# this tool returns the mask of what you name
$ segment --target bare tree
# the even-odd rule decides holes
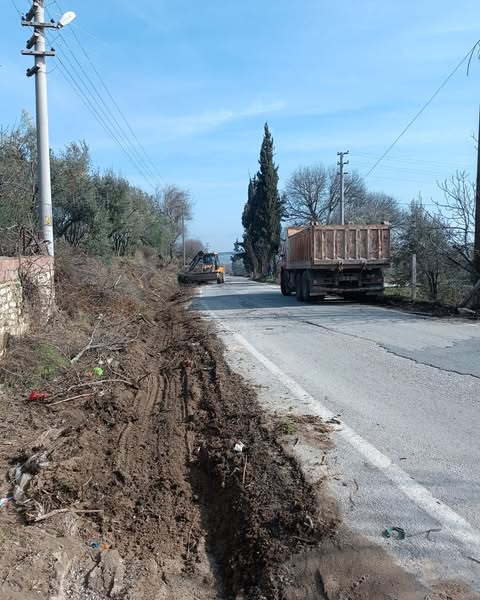
[[[171,259],[174,255],[175,246],[182,233],[182,221],[186,222],[192,220],[192,201],[189,192],[181,189],[177,185],[167,184],[157,195],[157,201],[163,216],[169,229],[168,252]]]
[[[195,239],[189,239],[191,238],[185,240],[185,255],[187,260],[191,260],[197,253],[201,251],[205,251],[205,247],[203,243],[199,240]],[[183,252],[183,249],[180,248],[180,251]]]
[[[36,222],[36,216],[35,211],[37,198],[36,181],[36,141],[35,130],[30,115],[24,110],[19,124],[9,129],[0,128],[0,226],[6,227]]]
[[[287,182],[284,194],[285,208],[288,218],[296,223],[305,223],[311,221],[327,222],[333,210],[328,201],[328,172],[322,164],[312,165],[313,166],[300,167],[293,173]]]
[[[325,224],[329,224],[338,220],[338,213],[340,201],[340,176],[334,167],[327,169],[321,164],[311,166],[300,167],[294,171],[287,182],[283,196],[286,218],[293,223],[299,225],[313,221]],[[354,206],[362,202],[366,196],[366,187],[364,181],[358,173],[354,171],[345,177],[345,199],[346,207]]]
[[[459,267],[470,274],[475,283],[479,276],[475,271],[473,257],[473,246],[475,223],[475,184],[469,180],[469,175],[464,171],[457,171],[454,175],[438,184],[444,195],[444,202],[435,202],[439,216],[448,224],[451,251],[448,254],[448,258]]]
[[[449,247],[448,230],[439,216],[429,215],[425,210],[421,197],[412,201],[409,208],[405,212],[396,237],[396,246],[394,256],[394,277],[399,283],[406,284],[411,278],[411,258],[413,253],[417,255],[418,280],[427,293],[429,298],[433,300],[438,300],[442,288],[450,277],[451,264],[447,260],[446,252]]]
[[[356,223],[362,223],[369,224],[374,223],[389,222],[395,225],[401,222],[402,218],[402,212],[398,203],[394,197],[382,192],[367,192],[364,196],[359,198],[356,202],[349,204],[346,211],[346,215],[347,221],[352,221]]]

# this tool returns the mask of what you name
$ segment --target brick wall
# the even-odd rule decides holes
[[[0,356],[3,352],[9,335],[16,336],[24,334],[28,329],[30,316],[28,309],[28,297],[35,291],[36,312],[48,318],[53,308],[53,259],[49,257],[38,257],[4,258],[0,257]]]

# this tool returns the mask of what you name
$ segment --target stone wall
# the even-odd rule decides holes
[[[28,329],[31,315],[28,308],[35,308],[35,316],[38,320],[49,317],[53,309],[54,298],[53,287],[53,258],[42,256],[38,257],[4,258],[0,256],[0,355],[4,352],[9,335],[16,336],[24,334]]]

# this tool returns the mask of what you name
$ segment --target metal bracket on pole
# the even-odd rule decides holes
[[[57,24],[56,23],[46,22],[37,22],[29,20],[22,20],[21,23],[22,26],[38,28],[50,28],[57,29],[59,28]]]
[[[24,50],[20,52],[22,55],[31,56],[44,56],[42,57],[51,56],[55,56],[56,54],[55,50],[47,51],[34,51]]]

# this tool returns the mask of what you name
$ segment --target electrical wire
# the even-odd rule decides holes
[[[62,37],[62,42],[64,42],[73,58],[79,65],[88,83],[95,93],[96,92],[106,109],[106,112],[102,106],[92,94],[90,98],[96,106],[97,110],[101,112],[109,123],[108,133],[111,136],[110,128],[112,128],[116,133],[132,151],[138,155],[135,148],[128,138],[128,137],[118,123],[113,117],[106,104],[103,100],[85,71],[66,41]],[[154,190],[158,182],[152,185],[152,181],[155,179],[142,164],[142,161],[136,158],[133,162],[137,171],[138,170],[143,176],[147,175],[146,179]],[[87,95],[91,94],[85,82],[85,80],[72,63],[65,53],[65,59],[69,64],[71,69],[75,74],[77,78],[82,84]],[[50,12],[47,8],[47,12],[51,18]],[[118,144],[118,138],[114,138],[117,144]],[[78,94],[78,88],[74,87],[75,90]],[[56,39],[62,34],[57,34]],[[98,121],[99,115],[95,115]]]
[[[125,143],[119,135],[114,125],[108,117],[94,96],[92,96],[84,80],[75,68],[68,56],[63,57],[68,64],[68,67],[57,53],[56,58],[56,62],[59,68],[59,72],[99,124],[109,136],[118,146],[134,168],[142,177],[146,182],[148,186],[155,190],[157,186],[156,182],[150,178],[132,154],[128,144]]]
[[[77,77],[81,82],[85,92],[90,95],[90,87],[93,92],[89,97],[95,104],[99,111],[126,146],[135,154],[135,162],[138,163],[137,169],[141,169],[151,182],[155,182],[153,186],[154,188],[160,184],[157,179],[129,139],[123,128],[119,124],[117,120],[111,112],[108,106],[102,97],[71,49],[69,48],[70,54],[79,66],[83,76],[78,71],[70,59],[68,54],[64,53],[64,58],[68,63],[72,71],[76,73]],[[98,97],[99,101],[95,98]]]
[[[137,163],[133,160],[128,151],[110,127],[101,116],[95,107],[76,81],[70,74],[69,70],[65,66],[60,58],[57,57],[63,70],[62,74],[74,90],[80,97],[86,106],[104,129],[114,140],[119,146],[136,170],[139,170],[146,181],[154,189],[156,189],[156,183],[153,183],[142,171]],[[14,0],[11,0],[14,7],[20,16],[23,16]],[[53,41],[56,41],[59,36],[58,33]],[[55,67],[49,72],[53,72],[57,67]],[[69,60],[71,67],[73,66]],[[83,86],[85,84],[82,79]],[[82,71],[86,74],[83,68]]]
[[[110,118],[119,133],[131,147],[139,162],[152,179],[157,179],[157,177],[135,147],[129,140],[128,136],[118,122],[118,121],[111,111],[103,98],[75,54],[71,49],[63,36],[62,37],[62,41],[68,49],[70,53],[84,75],[86,80],[96,96],[98,97],[101,103],[105,108],[107,118]],[[105,113],[102,108],[102,112]]]
[[[415,164],[421,163],[422,164],[443,167],[450,167],[460,169],[464,168],[463,167],[454,163],[450,163],[435,161],[422,160],[422,159],[409,158],[390,156],[392,157],[385,157],[384,159],[385,161]],[[359,152],[355,152],[355,156],[377,159],[379,158],[377,155],[366,153]]]
[[[102,77],[86,50],[83,44],[76,33],[74,27],[72,27],[71,31],[81,50],[101,84],[103,88],[112,102],[120,116],[130,132],[144,156],[153,169],[153,174],[165,183],[165,181],[159,172],[156,165],[142,144],[114,97],[111,93]],[[57,0],[53,0],[61,12],[63,12]],[[65,41],[65,38],[62,36]]]
[[[58,55],[57,56],[60,73],[105,132],[111,137],[135,169],[153,190],[159,189],[159,181],[148,167],[122,126],[118,122],[85,70],[76,58],[66,39],[62,35],[61,45],[64,60],[69,64],[68,68]],[[75,66],[65,50],[65,45],[80,69]],[[50,12],[47,8],[47,14],[51,17]]]
[[[11,2],[13,6],[18,13],[21,18],[22,16],[22,14],[19,9],[15,1],[16,0],[11,0]]]
[[[87,53],[74,30],[73,28],[72,32],[79,45],[94,71],[106,92],[134,138],[146,158],[160,179],[165,183],[165,181],[159,172],[156,165],[151,158],[138,138],[117,102],[107,87],[103,79],[100,75],[94,64]]]
[[[462,59],[434,93],[398,136],[371,168],[365,176],[368,177],[383,159],[390,151],[413,124],[426,109],[440,92],[447,84],[453,76],[460,68],[463,64],[473,53],[480,43],[479,39]]]
[[[139,172],[148,184],[150,186],[155,189],[155,184],[151,182],[138,166],[128,151],[123,145],[122,142],[102,117],[95,106],[82,89],[63,62],[61,58],[57,54],[57,58],[60,68],[60,72],[75,92],[80,98],[89,111],[106,132],[115,142],[135,169]]]
[[[397,166],[384,165],[386,166],[382,166],[382,172],[393,173],[405,173],[414,175],[437,176],[444,177],[446,173],[443,171],[438,171],[432,170],[430,171],[410,168],[403,166],[395,167]],[[359,167],[366,168],[369,166],[361,161],[356,161]]]
[[[413,183],[421,184],[425,184],[425,180],[415,179],[410,178],[401,176],[395,177],[394,174],[390,174],[390,177],[387,173],[387,175],[375,175],[371,176],[371,178],[376,179],[380,179],[394,181],[399,181]]]

